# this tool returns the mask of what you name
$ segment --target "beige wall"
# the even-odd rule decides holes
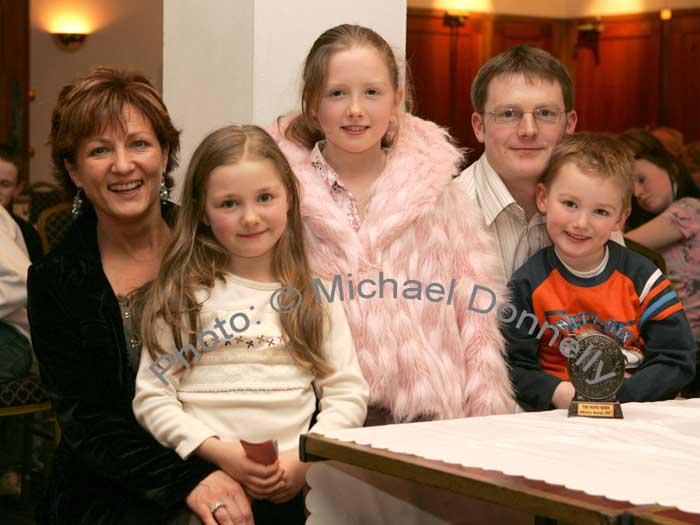
[[[625,14],[644,12],[659,11],[664,7],[681,9],[686,8],[696,8],[700,7],[700,0],[569,0],[569,16],[574,17]]]
[[[526,0],[408,0],[408,7],[414,7],[444,9],[457,9],[478,12],[483,12],[529,16],[561,18],[621,14],[657,11],[664,7],[677,8],[687,8],[700,7],[700,0]]]
[[[487,13],[510,14],[528,16],[566,17],[567,0],[408,0],[408,7],[462,10]]]
[[[36,154],[30,162],[30,181],[51,180],[50,150],[46,143],[50,126],[50,115],[62,85],[88,71],[95,65],[106,65],[135,68],[145,73],[159,89],[162,83],[163,17],[163,0],[30,0],[30,85],[36,92],[36,99],[30,103],[30,144],[35,150]],[[49,32],[62,17],[70,17],[73,13],[79,15],[91,33],[83,47],[73,52],[65,52],[56,47]]]

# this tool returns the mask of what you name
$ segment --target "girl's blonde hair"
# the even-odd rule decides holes
[[[378,51],[389,71],[391,83],[395,93],[401,88],[402,82],[399,65],[392,49],[385,39],[371,29],[357,25],[343,24],[327,30],[318,37],[312,46],[305,60],[302,77],[301,112],[290,124],[285,133],[286,137],[300,145],[310,149],[320,140],[324,138],[318,120],[314,115],[318,108],[326,81],[328,63],[332,55],[338,51],[359,47],[369,47]],[[410,113],[412,100],[408,66],[406,64],[404,79],[404,106]],[[395,141],[398,129],[386,134],[382,140],[382,147],[390,147]]]
[[[210,290],[218,279],[224,280],[231,266],[231,255],[217,240],[209,227],[203,223],[208,176],[218,167],[235,164],[244,160],[267,161],[272,163],[286,188],[289,204],[286,229],[273,249],[272,270],[279,282],[301,291],[302,303],[291,312],[280,315],[282,330],[293,358],[299,365],[308,369],[317,377],[325,377],[331,369],[322,355],[324,312],[322,306],[316,302],[312,279],[304,249],[298,185],[295,177],[285,157],[269,134],[260,127],[247,125],[225,127],[208,135],[194,152],[184,183],[182,202],[170,244],[166,252],[158,278],[144,288],[137,296],[137,310],[141,318],[141,330],[143,342],[155,360],[164,351],[158,343],[155,327],[161,318],[171,328],[177,348],[183,348],[182,334],[189,334],[189,343],[194,346],[199,327],[198,315],[203,304],[195,299],[196,290]]]

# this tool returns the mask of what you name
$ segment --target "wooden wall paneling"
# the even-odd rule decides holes
[[[669,21],[661,21],[660,25],[661,29],[661,39],[660,60],[659,71],[660,69],[659,82],[659,119],[657,124],[666,126],[669,125],[670,113],[670,103],[669,99],[670,87],[671,63],[672,63],[671,51],[672,47],[671,42],[671,25]]]
[[[408,63],[413,75],[416,106],[414,112],[418,116],[435,122],[442,126],[447,127],[460,145],[474,147],[476,143],[469,123],[472,110],[469,98],[469,89],[473,78],[480,65],[483,52],[483,45],[481,20],[466,19],[461,27],[450,27],[444,24],[444,11],[410,9],[408,14],[406,51]]]
[[[29,0],[0,0],[0,142],[14,148],[24,156],[26,152],[28,143],[28,93],[29,71]]]
[[[474,160],[476,155],[482,151],[483,147],[475,138],[471,124],[471,116],[474,111],[471,101],[470,92],[473,80],[482,64],[483,48],[483,39],[478,22],[473,22],[468,31],[461,31],[457,40],[456,87],[457,91],[455,99],[453,124],[454,134],[460,144],[474,150],[470,156],[470,160]]]
[[[578,48],[576,52],[576,107],[579,118],[578,130],[585,130],[619,132],[632,127],[641,127],[659,122],[661,28],[658,14],[603,18],[604,29],[598,39],[599,63],[595,62],[594,54],[591,49]]]
[[[552,37],[553,43],[553,49],[552,54],[564,64],[575,86],[576,78],[576,66],[575,53],[578,34],[577,27],[579,23],[575,20],[556,20],[553,25],[553,33]]]
[[[444,26],[441,18],[433,17],[409,15],[407,21],[406,59],[411,71],[414,85],[414,112],[419,116],[433,120],[447,127],[451,122],[451,94],[453,82],[450,70],[451,37],[449,28]]]
[[[516,45],[523,44],[533,44],[555,55],[553,36],[554,28],[556,21],[552,19],[545,19],[501,16],[495,16],[493,26],[493,50],[492,57]]]
[[[700,140],[700,10],[678,11],[674,10],[672,19],[666,23],[669,27],[669,37],[667,41],[670,48],[665,55],[669,57],[669,66],[668,93],[667,97],[668,113],[667,118],[663,123],[683,132],[686,143]]]

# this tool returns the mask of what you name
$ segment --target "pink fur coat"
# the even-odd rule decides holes
[[[306,249],[313,272],[330,281],[337,274],[358,283],[363,277],[378,280],[379,271],[399,284],[398,299],[393,299],[391,285],[385,285],[385,297],[349,299],[347,285],[343,302],[361,367],[370,387],[370,403],[388,408],[397,422],[428,416],[439,419],[507,413],[516,411],[504,355],[504,346],[494,309],[487,314],[470,311],[468,307],[474,283],[495,290],[500,300],[502,289],[497,283],[498,263],[494,244],[469,201],[451,180],[461,158],[460,152],[448,140],[447,133],[434,124],[407,114],[402,117],[397,143],[389,151],[385,170],[374,186],[359,233],[354,230],[344,211],[337,207],[325,185],[310,163],[310,151],[283,137],[290,117],[279,118],[271,132],[286,155],[300,183]],[[432,282],[441,283],[447,292],[452,278],[457,279],[452,303],[427,301],[424,289]],[[422,300],[402,298],[401,285],[410,278],[423,284]],[[487,294],[479,293],[475,304],[488,309]]]

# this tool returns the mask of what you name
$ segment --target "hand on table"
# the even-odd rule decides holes
[[[190,509],[202,520],[203,525],[253,525],[254,521],[250,505],[241,485],[224,472],[219,470],[212,473],[201,481],[190,493],[185,500]],[[213,513],[211,511],[212,506],[220,502],[225,504]]]
[[[279,456],[279,463],[282,471],[285,473],[283,478],[285,485],[273,493],[267,498],[274,503],[283,503],[290,500],[295,497],[304,486],[306,479],[306,474],[309,468],[309,464],[302,463],[299,459],[297,451],[291,451]]]

